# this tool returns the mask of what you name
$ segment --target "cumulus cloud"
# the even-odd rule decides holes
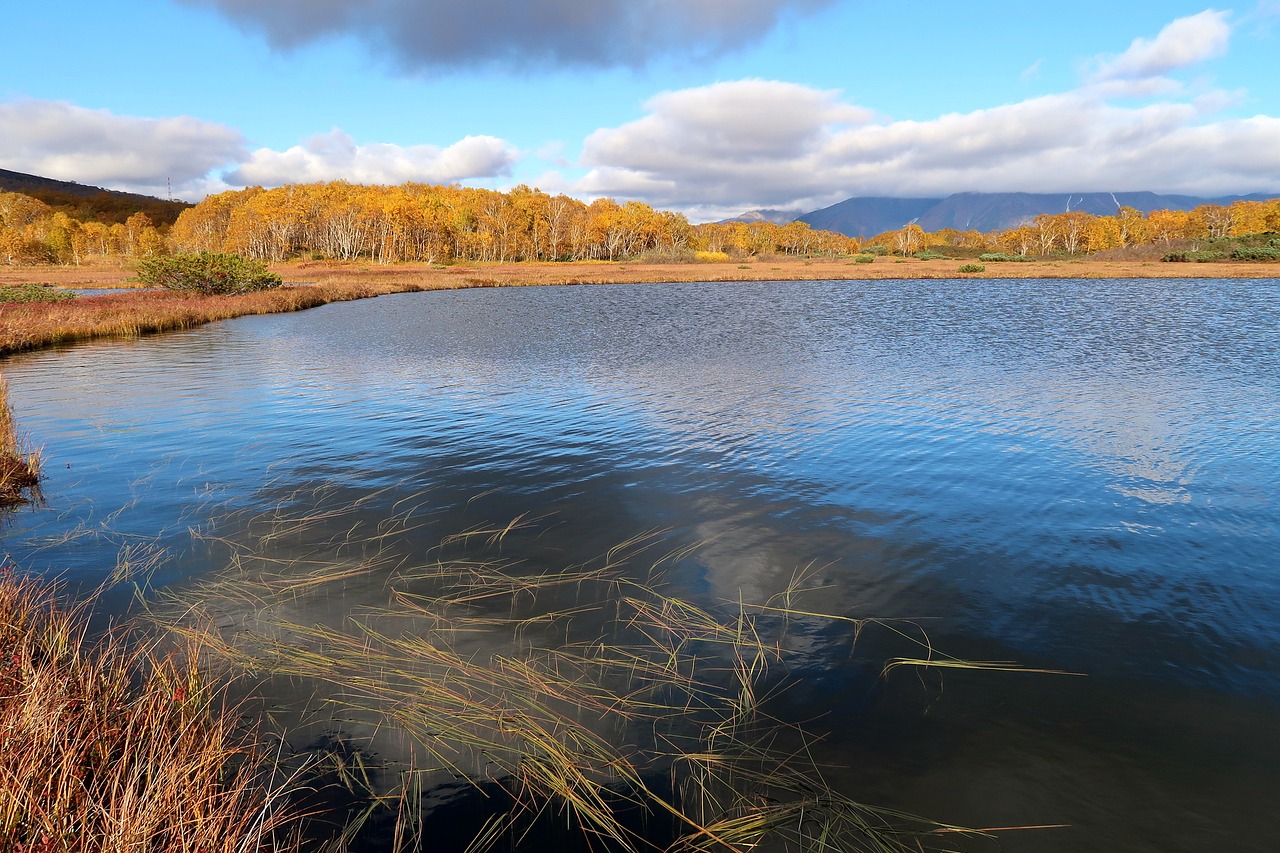
[[[1280,119],[1268,117],[1214,122],[1207,111],[1222,103],[1214,99],[1117,107],[1090,88],[926,121],[861,120],[862,110],[839,101],[833,93],[762,81],[743,81],[664,95],[649,102],[646,117],[618,128],[598,131],[587,140],[583,158],[592,169],[574,187],[580,193],[643,199],[658,206],[682,209],[697,218],[712,218],[754,207],[819,207],[853,195],[942,196],[961,191],[1069,192],[1091,190],[1148,190],[1203,194],[1280,189]],[[767,94],[788,91],[804,105],[784,116],[766,105],[753,120],[736,107],[750,91],[762,91],[761,104],[768,104]],[[718,103],[735,119],[730,133],[709,133],[698,116],[715,113]],[[693,100],[703,108],[695,116],[680,107]]]
[[[1095,74],[1097,80],[1131,80],[1157,77],[1220,56],[1226,52],[1231,34],[1228,12],[1207,10],[1198,14],[1178,19],[1168,24],[1154,39],[1136,38],[1125,52],[1116,57],[1102,60]]]
[[[468,136],[443,148],[431,145],[361,144],[338,128],[283,151],[263,148],[250,152],[239,130],[189,117],[153,118],[122,116],[60,102],[28,100],[0,104],[0,168],[80,183],[162,196],[171,190],[175,197],[193,200],[234,187],[342,180],[368,184],[447,183],[508,175],[521,154],[509,142],[490,136]]]
[[[961,191],[1065,192],[1095,190],[1147,190],[1207,195],[1280,190],[1280,120],[1267,116],[1228,120],[1216,117],[1220,110],[1239,102],[1239,93],[1200,91],[1192,96],[1166,75],[1222,54],[1232,32],[1225,13],[1212,10],[1171,23],[1152,39],[1136,39],[1125,53],[1096,61],[1088,78],[1074,91],[924,121],[897,121],[870,113],[835,93],[777,81],[746,80],[666,93],[649,100],[644,117],[622,126],[597,130],[584,144],[583,163],[590,170],[574,187],[579,193],[642,199],[656,205],[684,210],[696,218],[716,218],[754,207],[815,208],[855,195],[942,196]]]
[[[88,109],[63,102],[24,100],[0,104],[0,167],[64,180],[163,195],[170,180],[176,195],[198,191],[210,171],[244,158],[247,153],[243,136],[235,129],[189,117],[149,118],[117,115],[107,111]]]
[[[281,152],[265,148],[253,152],[242,164],[224,176],[228,183],[241,186],[255,185],[276,186],[291,183],[304,183],[339,180],[371,184],[397,184],[406,182],[451,183],[471,178],[497,177],[509,173],[519,153],[505,141],[489,136],[469,136],[444,148],[426,145],[402,146],[391,144],[359,144],[348,135],[336,129]]]
[[[408,70],[445,66],[499,65],[519,70],[530,63],[590,66],[641,66],[659,56],[717,54],[754,41],[773,29],[785,15],[808,12],[833,4],[836,0],[191,0],[189,0],[179,1],[191,6],[210,6],[241,27],[261,32],[277,47],[289,48],[330,37],[353,36],[379,55],[388,55]]]

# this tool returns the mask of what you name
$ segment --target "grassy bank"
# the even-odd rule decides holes
[[[192,296],[166,292],[148,291],[92,296],[56,303],[25,303],[0,305],[0,355],[103,337],[130,338],[157,332],[184,329],[212,322],[246,315],[290,312],[335,302],[421,289],[413,283],[392,284],[351,282],[335,282],[313,287],[295,287],[231,296]]]
[[[1262,263],[1194,264],[1079,259],[986,264],[980,273],[960,273],[961,261],[882,257],[865,264],[846,259],[759,258],[740,262],[663,264],[631,262],[526,263],[442,266],[419,264],[375,266],[313,262],[275,266],[288,282],[308,284],[244,295],[201,297],[143,291],[86,297],[66,302],[0,304],[0,355],[102,337],[132,337],[251,314],[290,312],[334,302],[399,292],[482,287],[690,282],[935,279],[1273,278],[1280,274],[1280,266]],[[131,270],[117,266],[80,267],[0,268],[0,286],[38,281],[64,288],[130,287]]]
[[[18,437],[8,401],[8,386],[4,376],[0,373],[0,508],[24,502],[39,488],[40,460],[39,454],[24,447]]]
[[[0,566],[0,852],[7,853],[88,853],[92,851],[163,850],[172,853],[234,853],[265,849],[273,837],[287,837],[287,826],[297,818],[287,812],[274,762],[242,725],[235,708],[225,705],[221,686],[192,665],[191,650],[165,648],[137,634],[117,631],[95,640],[89,636],[87,606],[67,607],[49,584],[20,576],[12,565]]]

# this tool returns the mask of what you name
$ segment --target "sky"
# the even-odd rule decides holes
[[[1227,7],[1175,0],[953,3],[876,0],[132,0],[128,2],[0,0],[0,168],[189,201],[229,189],[334,180],[371,184],[440,183],[505,189],[523,184],[588,200],[605,196],[681,211],[696,223],[761,208],[811,211],[853,196],[941,197],[956,192],[1039,192],[1148,191],[1208,196],[1280,190],[1280,0],[1242,0]]]

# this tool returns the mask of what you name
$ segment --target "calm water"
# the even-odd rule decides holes
[[[323,488],[328,500],[368,499],[369,522],[409,495],[427,523],[405,547],[426,549],[450,533],[531,513],[538,529],[513,543],[532,564],[578,564],[641,532],[660,529],[673,546],[701,543],[672,573],[677,585],[709,600],[768,595],[802,566],[815,566],[821,608],[847,614],[913,618],[946,653],[1084,673],[1086,677],[957,673],[942,680],[895,675],[870,702],[866,674],[897,649],[872,635],[855,650],[816,638],[802,684],[787,694],[779,710],[827,731],[834,778],[863,799],[966,825],[1071,824],[1070,828],[1004,835],[998,850],[1273,850],[1280,752],[1280,281],[1261,281],[959,281],[663,285],[456,291],[387,297],[282,316],[248,318],[136,342],[98,344],[11,359],[4,365],[20,426],[46,451],[48,507],[20,512],[0,529],[0,546],[29,568],[89,581],[103,577],[124,549],[136,558],[163,546],[160,583],[207,575],[225,558],[192,537],[192,530],[237,536],[237,520]]]

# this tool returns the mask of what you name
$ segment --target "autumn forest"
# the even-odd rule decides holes
[[[1159,210],[1146,213],[1125,206],[1109,217],[1079,212],[1040,215],[1020,227],[1001,232],[956,231],[925,232],[916,224],[863,239],[812,229],[805,223],[733,222],[691,225],[682,214],[655,209],[643,203],[600,199],[590,203],[521,186],[506,192],[474,188],[429,185],[367,186],[333,182],[265,189],[257,187],[213,195],[182,212],[171,226],[154,222],[144,211],[119,222],[77,218],[67,211],[21,193],[0,193],[0,264],[80,264],[107,257],[129,259],[178,252],[232,252],[271,263],[298,257],[375,263],[480,261],[484,262],[652,259],[670,261],[775,255],[840,255],[870,252],[915,255],[925,251],[996,252],[1014,256],[1082,255],[1140,245],[1173,246],[1195,241],[1280,231],[1280,199],[1204,205],[1189,211]]]

